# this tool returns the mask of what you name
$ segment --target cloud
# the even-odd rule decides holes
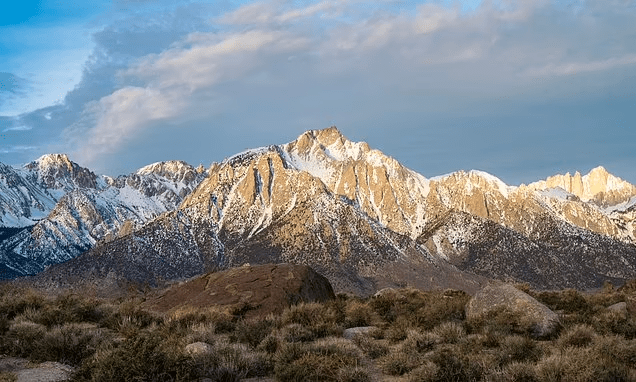
[[[26,81],[26,80],[11,73],[4,72],[0,72],[0,92],[17,93],[21,93]]]
[[[589,72],[604,71],[618,67],[623,66],[636,64],[636,54],[632,54],[621,57],[614,57],[604,60],[600,60],[585,62],[573,62],[556,64],[552,63],[540,68],[532,68],[526,71],[526,75],[538,77],[539,76],[553,76],[574,75]]]
[[[245,31],[247,32],[229,34],[220,38],[213,34],[191,36],[187,40],[192,46],[186,49],[177,48],[168,50],[159,55],[150,55],[135,66],[121,73],[125,77],[134,76],[148,81],[146,87],[129,86],[118,90],[94,103],[86,112],[92,116],[95,125],[79,133],[77,124],[68,129],[67,137],[72,136],[72,141],[80,147],[73,154],[81,161],[91,165],[103,155],[114,152],[123,144],[147,128],[153,121],[168,120],[186,112],[193,93],[219,83],[239,79],[260,63],[258,55],[266,46],[269,53],[296,49],[304,44],[305,40],[274,31]],[[74,138],[79,134],[83,134],[81,139]]]
[[[195,45],[190,48],[169,50],[157,56],[152,56],[126,72],[127,75],[132,75],[149,80],[151,85],[165,89],[174,86],[188,87],[191,91],[209,86],[219,81],[234,78],[244,73],[251,67],[257,66],[259,62],[255,61],[257,53],[266,46],[270,52],[287,51],[299,48],[305,43],[305,39],[291,36],[283,32],[273,31],[252,30],[240,33],[235,33],[219,36],[215,34],[197,35],[195,39],[188,39]]]
[[[221,24],[238,25],[259,25],[275,23],[279,25],[314,16],[320,14],[331,16],[339,14],[339,10],[343,9],[343,1],[338,2],[334,1],[322,1],[305,7],[286,9],[285,3],[278,3],[279,7],[276,7],[276,3],[258,2],[242,6],[217,18],[216,21]]]
[[[74,153],[80,161],[92,164],[94,160],[102,155],[114,152],[122,143],[131,138],[141,129],[154,120],[164,119],[174,116],[183,107],[178,97],[174,94],[166,95],[154,89],[135,87],[127,87],[118,90],[108,96],[104,97],[98,102],[91,105],[91,111],[95,116],[95,125],[82,136],[76,135],[77,131],[72,134],[74,140],[81,147]]]
[[[33,151],[37,149],[37,148],[38,147],[34,146],[14,145],[16,146],[6,146],[0,147],[0,153],[3,154],[8,154],[19,153],[27,151]]]
[[[27,80],[16,75],[12,73],[4,72],[0,72],[0,107],[2,107],[5,103],[13,101],[20,98],[24,98],[29,87]]]
[[[27,131],[32,129],[32,126],[22,125],[17,125],[19,126],[14,126],[6,128],[2,130],[3,132],[16,131]]]
[[[80,83],[66,97],[63,105],[23,116],[11,126],[35,126],[31,133],[43,142],[58,141],[57,151],[71,151],[75,159],[107,171],[115,167],[130,170],[147,163],[151,153],[159,160],[176,157],[204,163],[253,145],[268,144],[293,139],[302,130],[337,124],[363,138],[389,147],[397,139],[381,129],[411,126],[406,136],[447,137],[442,130],[453,130],[449,120],[480,133],[463,135],[498,142],[518,125],[510,114],[532,115],[541,103],[575,102],[583,91],[589,96],[606,97],[609,83],[617,83],[636,64],[634,11],[623,2],[579,1],[572,7],[546,0],[491,0],[470,11],[444,1],[409,3],[390,1],[273,1],[251,2],[232,9],[187,4],[159,13],[150,3],[136,2],[135,13],[117,20],[93,35],[96,46]],[[483,148],[469,142],[451,149],[440,145],[439,157],[455,150],[485,155]],[[426,157],[421,147],[404,156],[418,162],[438,163]],[[474,116],[493,120],[474,128]],[[126,8],[128,2],[120,1],[117,7]],[[430,140],[421,138],[423,148]]]

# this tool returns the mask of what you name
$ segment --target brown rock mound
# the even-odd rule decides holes
[[[302,302],[322,302],[335,298],[332,287],[328,280],[308,266],[304,265],[282,264],[246,265],[219,272],[211,273],[169,288],[158,297],[149,303],[150,307],[162,312],[166,312],[172,309],[186,306],[199,307],[218,306],[245,311],[245,317],[262,317],[270,313],[280,313],[287,307]]]

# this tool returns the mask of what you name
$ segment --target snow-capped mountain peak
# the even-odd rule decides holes
[[[70,160],[66,154],[48,154],[42,156],[36,160],[25,165],[23,169],[32,182],[37,183],[42,187],[51,190],[60,190],[67,192],[77,187],[90,188],[98,188],[98,177],[91,171]]]
[[[625,202],[636,195],[636,187],[629,183],[611,174],[603,166],[598,166],[585,175],[581,175],[578,171],[572,176],[569,172],[563,175],[555,175],[547,178],[547,179],[532,183],[528,187],[535,190],[544,190],[558,187],[576,196],[586,202],[592,202],[602,207],[607,207],[619,204]]]
[[[0,243],[0,261],[5,258],[4,264],[19,274],[38,272],[45,265],[67,260],[92,247],[96,243],[128,233],[161,214],[176,209],[181,202],[206,176],[205,170],[197,169],[182,161],[159,162],[146,166],[132,174],[112,178],[97,175],[73,162],[65,154],[48,154],[18,169],[0,164],[0,231],[32,226],[22,231],[10,240]]]

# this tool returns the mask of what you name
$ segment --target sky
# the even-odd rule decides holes
[[[468,1],[330,0],[201,1],[179,0],[84,0],[78,3],[59,0],[25,1],[5,6],[0,14],[0,162],[19,166],[47,153],[67,153],[72,160],[98,173],[114,176],[129,173],[152,162],[175,159],[206,166],[245,149],[293,141],[306,130],[336,126],[351,141],[365,141],[426,177],[473,169],[489,172],[511,185],[531,182],[559,173],[584,173],[600,165],[621,178],[636,184],[636,0],[472,0]]]

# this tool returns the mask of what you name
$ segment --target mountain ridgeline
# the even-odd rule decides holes
[[[508,186],[494,176],[479,171],[459,172],[428,179],[364,143],[350,142],[334,127],[305,133],[293,142],[246,151],[203,169],[180,162],[160,162],[115,179],[94,174],[60,155],[48,155],[19,169],[0,165],[0,267],[6,278],[37,273],[29,282],[50,287],[80,285],[100,289],[121,287],[130,283],[153,285],[240,265],[283,262],[309,265],[328,278],[337,291],[366,295],[386,286],[408,286],[423,288],[457,288],[472,292],[490,278],[527,283],[536,288],[596,288],[606,281],[619,284],[636,276],[636,187],[597,167],[586,175],[558,175],[528,185]]]

